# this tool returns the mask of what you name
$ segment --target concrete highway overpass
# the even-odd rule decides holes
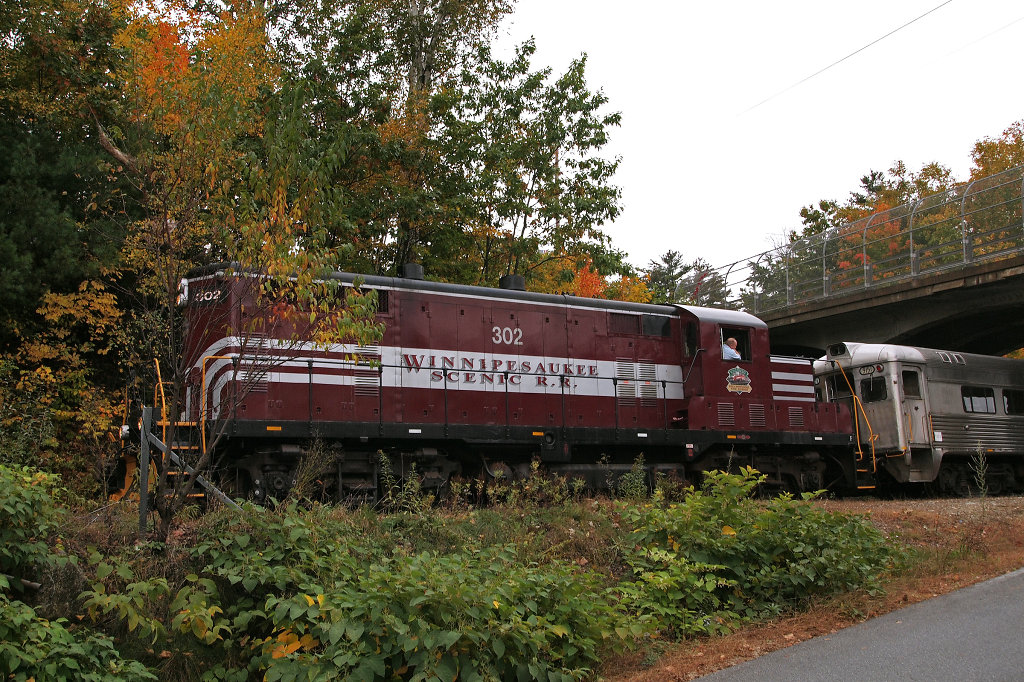
[[[817,357],[823,354],[826,344],[837,341],[855,341],[877,343],[895,343],[977,353],[1001,355],[1024,346],[1024,254],[957,270],[920,276],[883,286],[866,287],[854,293],[823,298],[758,314],[770,327],[773,352]]]

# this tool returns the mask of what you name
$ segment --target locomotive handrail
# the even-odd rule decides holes
[[[863,417],[869,432],[869,442],[871,450],[872,473],[877,473],[877,460],[875,450],[875,442],[879,435],[874,433],[869,419],[861,401],[857,395],[841,363],[833,361],[838,368],[849,389],[854,406],[860,410],[860,413]],[[864,455],[860,442],[860,434],[859,421],[857,418],[857,411],[855,408],[853,416],[853,421],[856,437],[858,459],[862,459]]]

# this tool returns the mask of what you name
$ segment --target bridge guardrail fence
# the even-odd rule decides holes
[[[722,300],[709,301],[701,297],[702,284],[713,278],[727,306],[761,315],[796,305],[885,286],[915,278],[1001,260],[1024,254],[1024,166],[1018,166],[905,204],[738,261],[684,282],[681,286],[695,304],[722,304]]]

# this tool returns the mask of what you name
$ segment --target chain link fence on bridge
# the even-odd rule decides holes
[[[687,299],[698,305],[722,305],[759,315],[799,304],[884,286],[918,277],[1004,259],[1024,253],[1024,165],[949,189],[826,231],[811,238],[799,240],[687,279],[679,286]]]

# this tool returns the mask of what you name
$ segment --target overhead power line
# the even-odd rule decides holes
[[[997,34],[1006,29],[1024,20],[1024,16],[1019,18],[963,46],[947,54],[946,57],[957,53],[985,40],[992,36]]]
[[[743,111],[740,116],[793,89],[861,52],[890,36],[911,25],[946,5],[950,4],[954,0],[947,0],[930,10],[880,37],[838,60],[780,91],[774,94]]]

